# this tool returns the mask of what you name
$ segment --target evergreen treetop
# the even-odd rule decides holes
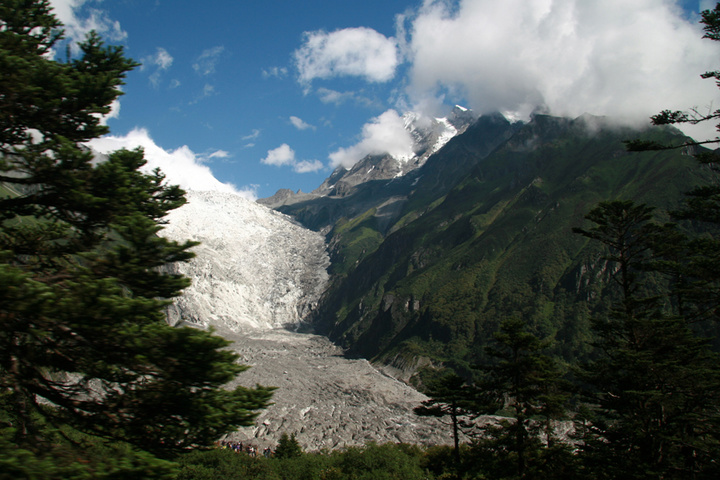
[[[170,327],[165,321],[165,306],[189,284],[185,277],[167,272],[166,265],[191,259],[193,242],[174,242],[158,236],[167,213],[185,202],[183,190],[167,184],[161,172],[141,173],[145,162],[142,150],[116,152],[100,162],[81,143],[108,132],[101,119],[118,95],[126,73],[138,64],[124,57],[122,47],[105,46],[97,34],[89,34],[77,57],[60,63],[51,57],[62,34],[61,26],[45,0],[8,0],[0,3],[0,140],[0,417],[14,443],[39,453],[48,441],[47,426],[68,426],[94,435],[127,442],[158,454],[211,444],[220,436],[250,422],[271,398],[271,388],[221,388],[245,369],[223,339],[198,329]]]

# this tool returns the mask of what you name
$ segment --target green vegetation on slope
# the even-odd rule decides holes
[[[451,464],[450,450],[446,448],[435,448],[426,450],[416,446],[403,444],[393,444],[379,445],[371,444],[360,448],[349,448],[343,451],[312,453],[304,453],[299,456],[280,458],[257,458],[225,449],[218,449],[204,452],[198,451],[186,456],[180,460],[181,470],[177,480],[226,480],[244,478],[259,480],[425,480],[443,477],[443,464]]]
[[[573,120],[538,115],[487,157],[475,159],[474,170],[434,203],[423,203],[411,195],[401,216],[378,246],[378,232],[373,235],[371,217],[367,213],[334,231],[333,245],[352,245],[360,238],[373,238],[374,250],[343,249],[341,276],[337,276],[317,315],[320,329],[355,353],[389,363],[406,348],[443,362],[454,362],[461,367],[484,358],[484,346],[501,319],[516,315],[527,319],[535,332],[555,338],[557,352],[567,358],[583,357],[588,350],[590,312],[603,308],[597,297],[604,285],[606,263],[599,259],[599,248],[572,234],[572,228],[584,224],[583,215],[596,203],[605,199],[630,199],[672,209],[691,186],[702,183],[707,172],[698,168],[690,157],[678,151],[628,153],[622,141],[639,136],[657,141],[683,138],[675,129],[652,128],[641,132],[615,126],[605,119],[586,116]],[[431,188],[424,188],[421,175],[415,195],[432,200]],[[472,139],[462,138],[465,152]]]

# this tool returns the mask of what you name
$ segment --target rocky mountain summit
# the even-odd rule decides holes
[[[309,193],[297,192],[287,189],[282,189],[269,198],[257,200],[258,202],[272,208],[300,203],[326,196],[340,198],[354,194],[357,186],[364,185],[374,181],[385,181],[404,176],[423,166],[429,157],[438,151],[453,138],[465,132],[476,119],[472,111],[456,105],[447,117],[435,118],[415,112],[406,112],[403,116],[404,126],[412,138],[414,155],[410,158],[396,158],[389,154],[369,155],[361,159],[350,168],[340,166],[316,189]]]
[[[259,447],[274,446],[282,433],[295,433],[300,443],[307,449],[337,448],[374,442],[447,443],[451,441],[449,431],[437,421],[415,416],[411,409],[427,398],[403,383],[378,371],[368,361],[349,359],[325,337],[298,333],[294,331],[316,304],[327,282],[328,257],[322,235],[299,226],[286,216],[238,196],[209,192],[188,192],[189,203],[171,213],[162,234],[177,241],[194,240],[203,242],[193,249],[197,256],[188,263],[176,266],[175,270],[191,277],[192,285],[169,309],[169,322],[202,328],[213,327],[221,335],[233,342],[230,348],[241,354],[241,361],[253,367],[236,380],[248,386],[259,384],[278,387],[273,399],[274,404],[261,413],[254,427],[244,428],[231,435],[229,439],[247,442]]]

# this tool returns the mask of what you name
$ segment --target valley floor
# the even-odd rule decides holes
[[[244,428],[228,436],[226,440],[249,443],[260,449],[275,446],[282,433],[295,434],[303,448],[310,451],[365,445],[370,442],[385,443],[452,444],[451,429],[432,418],[417,417],[411,410],[427,398],[407,385],[378,371],[367,360],[345,358],[342,351],[325,337],[277,329],[239,334],[225,331],[216,332],[234,343],[230,348],[241,354],[241,362],[253,366],[238,377],[237,382],[247,386],[258,384],[278,387],[273,397],[274,404],[262,412],[253,426]]]

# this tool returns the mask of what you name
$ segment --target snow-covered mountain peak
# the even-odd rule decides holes
[[[440,118],[432,117],[416,112],[406,112],[403,117],[405,127],[414,139],[415,162],[412,169],[421,166],[429,156],[437,152],[454,137],[464,132],[475,119],[471,111],[461,106],[455,106],[448,116]]]
[[[367,155],[349,168],[340,166],[316,189],[308,195],[295,195],[288,191],[279,191],[276,195],[258,201],[273,208],[306,200],[310,197],[345,197],[352,194],[357,186],[373,181],[395,179],[423,166],[429,157],[438,151],[454,137],[463,133],[476,119],[472,111],[463,107],[455,106],[447,117],[436,118],[414,111],[405,112],[402,117],[403,125],[412,140],[412,155],[393,153]]]
[[[187,196],[189,203],[167,215],[169,223],[161,234],[176,241],[194,240],[202,243],[193,249],[197,257],[189,262],[174,266],[174,270],[191,278],[193,282],[169,309],[168,318],[171,323],[185,322],[202,326],[211,325],[232,331],[263,330],[300,323],[315,305],[327,282],[329,261],[322,235],[299,226],[288,217],[261,205],[233,194],[190,191]]]

